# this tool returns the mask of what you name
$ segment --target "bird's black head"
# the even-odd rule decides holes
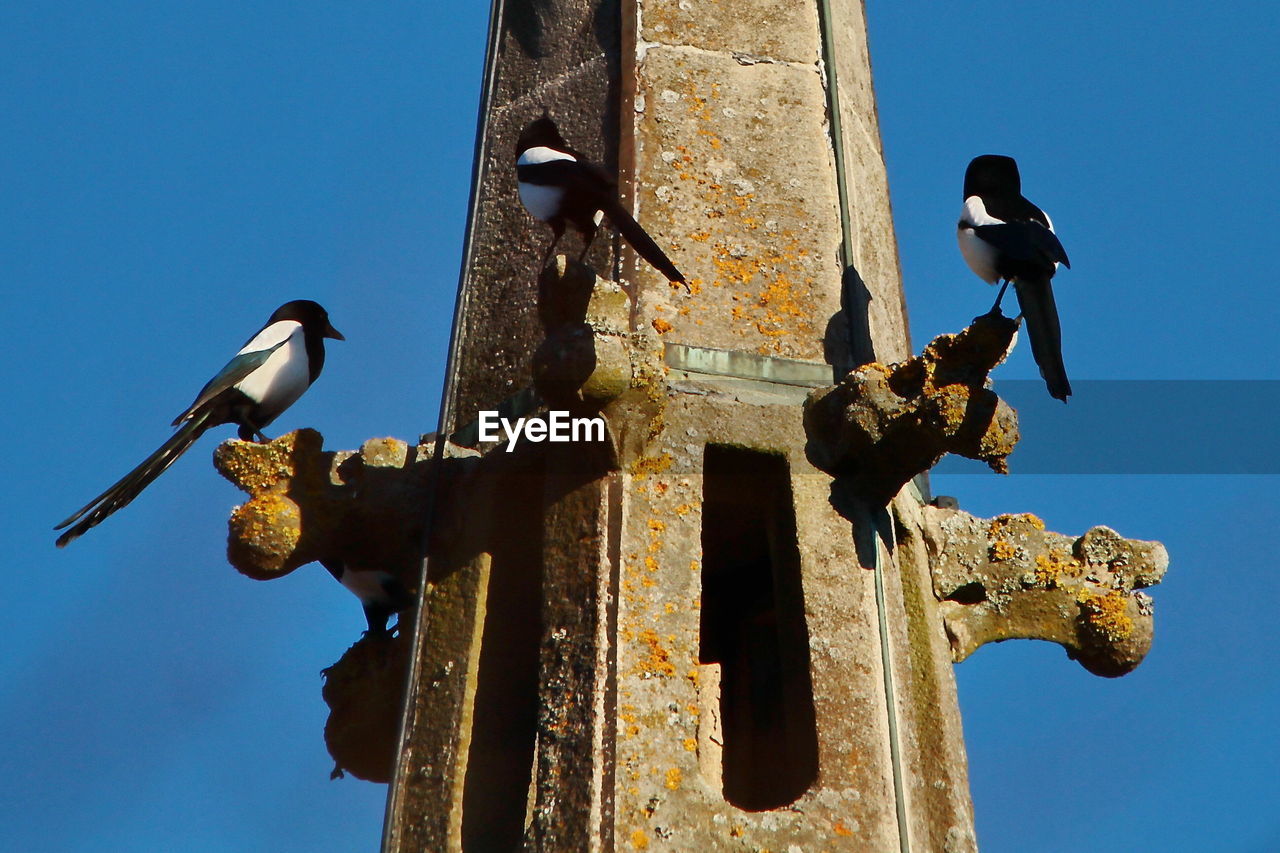
[[[970,163],[966,171],[964,182],[964,197],[979,196],[1019,196],[1021,192],[1019,171],[1015,160],[1009,156],[988,154],[976,157]]]
[[[517,157],[529,148],[538,147],[546,147],[564,151],[569,150],[568,145],[559,132],[555,123],[545,112],[541,117],[535,120],[525,127],[519,138],[516,148]]]
[[[317,333],[324,337],[340,340],[345,340],[344,336],[331,325],[327,312],[322,306],[312,300],[293,300],[279,307],[268,320],[268,325],[277,321],[290,320],[299,322],[307,332]]]

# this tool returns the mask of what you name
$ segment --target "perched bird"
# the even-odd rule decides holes
[[[960,251],[971,270],[989,284],[1004,281],[990,313],[997,313],[1008,282],[1013,282],[1036,362],[1052,396],[1065,402],[1072,392],[1062,359],[1060,325],[1051,285],[1058,263],[1070,268],[1068,257],[1053,229],[1049,216],[1021,195],[1020,174],[1014,158],[998,155],[983,155],[973,159],[966,170],[964,182],[964,204],[957,228]]]
[[[358,570],[341,561],[320,560],[329,573],[361,601],[368,626],[368,633],[376,635],[387,635],[387,622],[392,614],[401,612],[414,604],[413,597],[399,579],[390,573],[379,570]]]
[[[685,283],[684,277],[655,242],[620,204],[614,179],[566,143],[552,119],[544,115],[527,126],[519,137],[516,154],[519,195],[524,206],[533,217],[550,225],[554,233],[554,240],[544,256],[543,265],[551,255],[569,222],[584,236],[584,246],[579,259],[585,257],[603,216],[622,234],[639,255],[673,282]]]
[[[330,323],[325,309],[311,300],[295,300],[282,305],[226,366],[201,390],[192,404],[172,422],[180,428],[150,456],[119,481],[53,529],[69,528],[56,541],[61,548],[129,503],[210,428],[226,423],[237,423],[239,439],[267,441],[262,431],[302,395],[321,372],[325,355],[323,338],[345,339]]]

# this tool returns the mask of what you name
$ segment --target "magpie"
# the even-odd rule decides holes
[[[321,372],[325,355],[323,338],[345,339],[331,324],[324,308],[311,300],[295,300],[282,305],[219,373],[203,387],[191,405],[171,423],[179,428],[173,435],[131,472],[54,528],[58,530],[69,527],[56,541],[61,548],[131,502],[140,492],[182,455],[207,429],[224,424],[236,423],[240,440],[267,440],[262,431],[302,395]]]
[[[673,282],[685,283],[685,278],[656,243],[620,204],[614,179],[567,144],[551,117],[544,115],[527,126],[518,139],[516,152],[519,196],[526,210],[535,218],[550,225],[555,237],[543,258],[543,266],[551,256],[568,223],[584,236],[584,246],[578,260],[584,258],[605,215],[642,258]]]
[[[988,284],[1004,281],[990,313],[996,314],[1008,284],[1013,282],[1022,317],[1025,321],[1033,355],[1052,397],[1065,401],[1072,394],[1062,358],[1060,324],[1050,282],[1059,264],[1070,268],[1068,257],[1054,230],[1049,216],[1022,195],[1019,171],[1014,158],[989,154],[973,158],[966,171],[963,190],[964,202],[957,233],[961,252],[970,269]]]
[[[320,560],[332,576],[361,601],[368,626],[368,633],[374,635],[387,635],[387,621],[393,613],[398,613],[410,607],[415,603],[409,591],[397,577],[385,571],[355,569],[342,561]]]

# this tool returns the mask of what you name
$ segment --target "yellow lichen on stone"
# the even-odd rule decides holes
[[[676,790],[680,788],[682,781],[682,771],[677,767],[671,767],[666,772],[665,787],[671,790]]]
[[[670,453],[664,453],[656,457],[642,457],[638,459],[630,466],[629,473],[636,479],[642,481],[649,477],[666,471],[672,464],[674,459]]]
[[[631,844],[634,849],[642,850],[648,848],[649,842],[646,833],[640,829],[634,829],[631,834]]]
[[[860,378],[864,380],[872,378],[872,374],[875,374],[875,378],[882,380],[886,379],[892,372],[891,368],[880,362],[870,362],[857,368],[854,373]]]
[[[1122,590],[1115,590],[1105,593],[1093,593],[1084,589],[1077,598],[1087,625],[1111,642],[1118,642],[1127,638],[1132,634],[1134,627],[1132,618],[1128,615],[1128,598]]]
[[[1017,553],[1016,547],[1009,542],[1003,539],[995,542],[989,547],[989,559],[995,562],[1000,562],[1013,559]]]
[[[1007,529],[1020,524],[1026,524],[1038,531],[1045,531],[1044,522],[1032,513],[1015,513],[1013,514],[1002,514],[992,519],[989,526],[989,530],[993,535],[1001,530]]]
[[[363,463],[367,466],[401,468],[406,464],[408,456],[408,446],[406,442],[390,437],[368,439],[362,446],[360,453]]]
[[[963,386],[955,385],[947,385],[934,390],[929,396],[941,419],[945,433],[949,435],[957,432],[964,423],[967,416],[970,400],[968,389]]]
[[[295,442],[288,440],[295,434],[291,434],[268,444],[258,444],[233,440],[219,447],[216,462],[222,474],[243,490],[251,494],[273,489],[286,487],[293,474],[292,456]]]
[[[1064,577],[1075,573],[1079,566],[1064,550],[1053,548],[1047,552],[1036,556],[1034,574],[1036,585],[1048,588],[1056,588]]]
[[[643,675],[661,677],[674,677],[676,670],[670,659],[670,652],[662,646],[659,636],[653,630],[649,629],[641,632],[638,636],[639,641],[647,646],[647,652],[638,664],[638,671]]]
[[[262,579],[279,575],[290,562],[301,535],[301,512],[296,503],[282,493],[268,492],[259,495],[234,510],[229,521],[231,536],[229,543],[231,562],[245,574]],[[248,565],[256,571],[251,574],[245,570]]]

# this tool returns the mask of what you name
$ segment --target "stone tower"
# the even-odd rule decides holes
[[[398,762],[388,804],[384,850],[976,850],[952,663],[989,639],[1047,635],[1087,659],[1092,645],[1127,642],[1138,659],[1150,638],[1137,588],[1159,577],[1118,572],[1119,610],[1078,591],[1080,567],[1102,552],[1049,535],[1025,516],[987,522],[931,506],[905,476],[882,495],[847,483],[804,411],[855,367],[904,362],[911,354],[860,0],[644,0],[495,0],[472,211],[440,434],[481,452],[433,496],[431,541]],[[690,280],[688,289],[673,286],[616,242],[599,239],[583,266],[561,259],[539,274],[548,232],[520,208],[515,189],[515,137],[545,108],[574,145],[617,173],[624,202]],[[549,407],[606,418],[606,442],[504,446],[478,442],[471,424],[483,409],[528,414]],[[1061,630],[1001,623],[1019,583],[1041,596],[1023,609],[1077,608]],[[1045,574],[998,576],[1000,568],[1041,566]],[[1107,561],[1133,543],[1103,541]],[[1136,566],[1159,555],[1126,553]]]

